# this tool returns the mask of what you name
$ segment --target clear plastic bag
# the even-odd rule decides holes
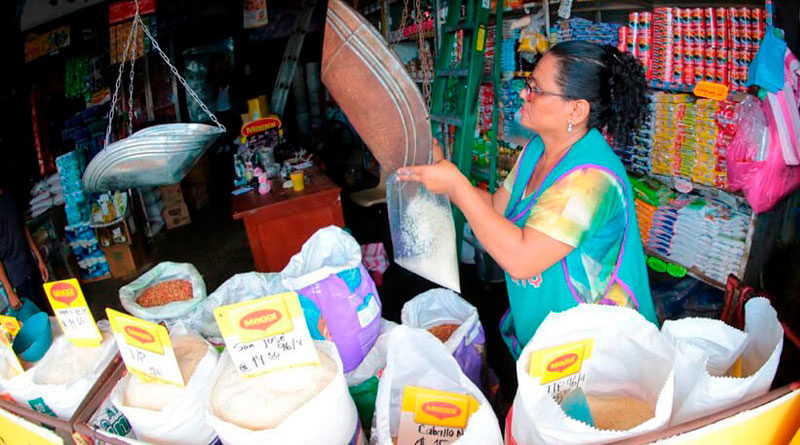
[[[737,113],[740,118],[739,126],[727,152],[728,162],[728,179],[729,187],[733,190],[740,190],[748,184],[758,170],[761,161],[765,161],[767,157],[769,144],[769,135],[766,117],[760,103],[749,96],[737,106]]]
[[[406,269],[441,286],[449,288],[460,293],[459,273],[456,246],[455,226],[449,201],[445,195],[433,195],[419,182],[397,180],[396,174],[392,172],[387,181],[387,204],[395,262]]]

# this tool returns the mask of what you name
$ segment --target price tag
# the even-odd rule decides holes
[[[62,439],[52,431],[34,424],[0,408],[0,443],[5,444],[48,445],[61,445],[64,443]]]
[[[0,315],[0,327],[4,328],[8,332],[12,338],[16,336],[19,331],[21,327],[20,323],[15,317]]]
[[[65,336],[74,344],[78,346],[99,346],[102,342],[103,338],[89,309],[77,279],[70,279],[61,281],[45,283],[44,289],[56,317]]]
[[[24,370],[18,358],[13,349],[8,332],[4,327],[0,327],[0,357],[4,358],[10,366],[12,371],[10,376],[0,376],[1,377],[12,377],[24,373]]]
[[[180,387],[185,386],[171,343],[168,333],[165,327],[107,308],[106,312],[122,357],[128,370],[144,381],[173,384]]]
[[[700,81],[695,86],[693,92],[696,96],[721,101],[726,99],[728,94],[728,88],[726,85],[707,81]]]
[[[463,436],[469,418],[479,407],[479,402],[472,396],[456,393],[411,386],[406,386],[403,392],[400,421],[397,440],[397,445],[414,445],[422,443],[453,443]]]
[[[591,357],[594,339],[586,339],[532,352],[530,356],[529,373],[532,377],[540,379],[540,385],[547,386],[547,390],[558,403],[565,393],[583,384],[586,379],[586,374],[581,372],[583,363]]]
[[[321,362],[306,324],[298,296],[295,292],[288,292],[241,303],[215,308],[214,315],[234,364],[240,373],[245,376],[254,376],[284,368],[300,366],[320,366]]]

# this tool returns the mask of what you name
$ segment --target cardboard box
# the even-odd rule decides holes
[[[129,245],[134,242],[135,228],[132,224],[132,216],[115,224],[104,227],[98,227],[94,229],[96,236],[101,247],[107,247],[118,244]]]
[[[122,278],[134,275],[138,272],[144,261],[144,252],[142,243],[140,241],[127,245],[114,245],[102,248],[111,271],[111,275],[115,278]]]
[[[189,224],[191,220],[188,209],[185,203],[182,203],[181,205],[163,209],[162,215],[165,221],[167,229],[172,229]]]
[[[180,184],[172,184],[174,185],[162,186],[160,187],[161,195],[165,208],[174,207],[184,203],[184,200],[182,190]]]

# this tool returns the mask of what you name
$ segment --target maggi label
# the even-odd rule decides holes
[[[430,440],[434,443],[447,443],[454,442],[463,435],[470,416],[479,408],[479,403],[474,397],[463,394],[411,386],[406,386],[403,392],[400,426],[398,433],[398,445],[425,443]],[[447,442],[437,442],[443,440]]]
[[[529,372],[532,377],[540,377],[540,383],[544,385],[551,382],[556,381],[580,372],[584,361],[591,356],[593,342],[592,338],[533,352],[530,356]]]

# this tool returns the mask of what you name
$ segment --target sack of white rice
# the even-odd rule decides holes
[[[211,385],[213,375],[219,356],[214,347],[197,334],[178,324],[170,331],[170,339],[185,384],[183,388],[168,383],[146,383],[130,372],[119,382],[112,393],[112,402],[125,415],[137,437],[144,440],[162,444],[205,445],[213,441],[214,433],[212,429],[205,421],[203,414],[203,407]]]
[[[54,338],[52,344],[42,359],[34,364],[23,363],[26,372],[9,379],[0,381],[0,387],[20,405],[37,411],[53,415],[61,419],[70,419],[78,407],[117,352],[117,347],[107,321],[102,320],[97,324],[103,336],[103,342],[97,347],[82,347],[76,346],[61,334],[57,321],[50,319]]]
[[[387,205],[395,262],[404,268],[432,282],[460,293],[459,273],[457,256],[455,227],[450,203],[446,196],[431,194],[420,182],[398,181],[395,172],[387,179]]]
[[[630,437],[666,427],[671,416],[675,381],[674,350],[655,325],[649,322],[636,311],[621,307],[583,304],[566,311],[549,315],[523,350],[517,363],[517,375],[519,384],[505,436],[518,445],[547,444],[580,444],[603,443]],[[592,426],[583,417],[567,415],[567,403],[560,407],[563,398],[579,387],[585,395],[584,405],[588,405]]]
[[[745,303],[745,327],[743,332],[715,319],[691,318],[665,322],[662,331],[676,348],[676,394],[672,422],[674,426],[730,407],[768,392],[778,367],[782,350],[784,333],[775,310],[766,298],[754,298]]]
[[[463,373],[458,364],[442,342],[426,330],[400,325],[389,333],[387,345],[387,363],[380,380],[376,402],[370,443],[376,445],[392,445],[396,441],[401,429],[401,417],[404,411],[404,396],[407,387],[414,387],[437,391],[442,391],[466,397],[478,404],[477,409],[468,416],[465,427],[461,428],[449,428],[440,426],[420,425],[420,431],[432,432],[437,431],[441,434],[453,434],[448,440],[461,445],[498,445],[503,442],[497,419],[489,403],[479,388]],[[442,407],[442,402],[432,401],[422,405],[430,405]],[[442,416],[436,413],[441,420],[452,416]]]
[[[363,440],[363,435],[354,404],[348,392],[341,362],[335,344],[325,341],[315,341],[322,365],[287,368],[248,378],[242,377],[234,367],[229,354],[224,352],[215,371],[211,391],[206,408],[206,419],[216,432],[221,441],[227,445],[241,445],[258,443],[271,444],[349,444],[356,440]]]

